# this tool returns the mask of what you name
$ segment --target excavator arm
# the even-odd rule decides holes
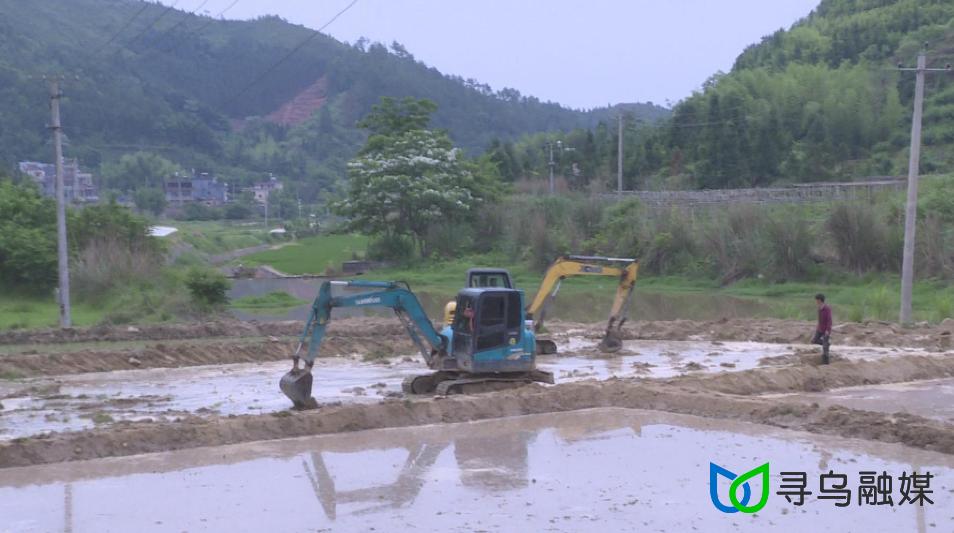
[[[603,351],[617,351],[621,347],[620,330],[627,318],[628,310],[638,271],[638,262],[633,259],[570,255],[556,260],[548,269],[537,293],[527,310],[528,315],[533,321],[535,331],[540,332],[543,326],[546,312],[559,290],[562,281],[567,277],[580,276],[598,276],[615,277],[619,280],[605,335],[598,347]]]
[[[293,368],[281,378],[280,387],[287,397],[299,408],[306,407],[315,401],[310,398],[313,380],[311,372],[334,307],[378,307],[391,308],[405,326],[409,335],[419,349],[429,367],[439,368],[442,360],[447,354],[447,339],[436,330],[416,297],[405,284],[398,282],[362,281],[324,281],[314,301],[297,349],[293,357]],[[364,289],[360,292],[334,296],[331,289],[336,288]],[[304,368],[299,366],[302,348],[307,345],[307,350],[304,356]]]

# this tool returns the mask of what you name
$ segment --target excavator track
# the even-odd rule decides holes
[[[456,373],[446,372],[436,372],[434,373],[421,375],[409,376],[404,379],[402,383],[402,390],[405,394],[414,395],[432,394],[440,382],[450,379],[454,379],[457,375]]]
[[[434,395],[443,396],[455,394],[474,394],[518,388],[534,382],[554,384],[553,373],[537,370],[530,372],[513,375],[501,374],[480,375],[468,374],[462,374],[456,379],[449,379],[439,382],[434,391]]]

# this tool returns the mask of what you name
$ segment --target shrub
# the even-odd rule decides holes
[[[935,217],[949,223],[954,221],[954,175],[946,175],[924,180],[918,203],[919,215]]]
[[[640,240],[648,244],[641,258],[641,267],[652,273],[661,274],[672,274],[678,272],[690,262],[697,248],[690,222],[683,212],[674,209],[658,216],[645,230],[646,234]]]
[[[397,235],[389,236],[384,235],[373,240],[368,244],[367,253],[369,259],[380,261],[387,261],[399,264],[406,264],[411,262],[415,258],[416,252],[416,248],[411,238]]]
[[[703,229],[701,245],[713,274],[724,285],[759,274],[767,262],[763,261],[763,252],[761,231],[767,220],[765,210],[754,206],[741,205],[730,207],[724,214],[710,218],[709,224]]]
[[[644,249],[640,239],[640,230],[645,213],[642,204],[636,199],[627,199],[616,203],[605,210],[603,220],[602,228],[597,239],[601,248],[607,253],[629,257],[640,257]]]
[[[447,223],[430,226],[425,237],[425,248],[427,255],[435,255],[441,258],[451,258],[458,257],[472,247],[474,229],[471,225],[460,223]]]
[[[954,262],[943,222],[940,218],[934,215],[929,215],[919,222],[916,237],[916,264],[915,271],[920,275],[935,277],[949,277],[954,270]]]
[[[551,230],[543,213],[537,213],[530,225],[528,233],[530,241],[529,250],[529,261],[531,269],[542,272],[558,257],[565,254],[569,251],[566,242],[560,238],[556,232]]]
[[[91,241],[77,254],[71,270],[72,287],[78,296],[93,301],[97,301],[106,295],[110,289],[118,285],[150,280],[158,274],[162,263],[162,255],[150,246],[138,247],[127,247],[112,239],[96,239]]]
[[[192,268],[187,272],[185,283],[194,304],[202,310],[213,310],[223,308],[228,302],[227,292],[230,287],[230,283],[223,274],[215,270],[199,268]]]
[[[811,249],[816,239],[810,226],[793,210],[785,210],[766,221],[764,246],[767,254],[769,271],[770,275],[778,281],[782,281],[794,279],[805,279],[812,265]]]
[[[883,270],[891,266],[897,259],[891,260],[894,252],[891,237],[884,221],[875,216],[877,211],[868,205],[850,204],[839,204],[834,207],[828,217],[825,226],[836,247],[836,253],[842,266],[859,273],[872,270]]]

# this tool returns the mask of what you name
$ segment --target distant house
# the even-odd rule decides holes
[[[273,191],[281,191],[283,188],[283,184],[276,178],[273,176],[267,181],[261,182],[254,184],[251,188],[247,189],[253,193],[255,201],[260,204],[266,204],[270,194]]]
[[[77,160],[64,158],[63,164],[64,197],[67,202],[84,203],[93,203],[99,200],[98,191],[93,182],[92,174],[81,171]],[[54,164],[28,161],[18,163],[20,172],[32,178],[40,188],[44,195],[55,198],[56,194],[56,169]]]
[[[223,182],[219,182],[217,178],[207,173],[201,173],[190,176],[181,176],[177,174],[164,180],[164,190],[167,202],[173,205],[180,205],[193,202],[202,203],[208,205],[219,205],[227,203],[228,199],[227,185]]]

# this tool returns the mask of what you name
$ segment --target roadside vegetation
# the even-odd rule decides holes
[[[149,223],[147,219],[114,202],[67,210],[73,317],[75,325],[112,324],[185,319],[217,312],[225,308],[224,291],[229,284],[219,272],[208,270],[190,270],[168,264],[169,249],[165,241],[149,236]],[[0,176],[0,328],[22,328],[55,325],[59,313],[54,290],[57,284],[55,208],[53,201],[42,196],[32,184],[16,184]]]

